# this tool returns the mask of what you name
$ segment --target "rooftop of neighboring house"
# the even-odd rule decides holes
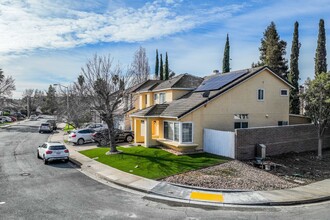
[[[277,75],[270,70],[267,66],[262,66],[264,67],[260,67],[235,71],[223,74],[216,74],[209,76],[205,77],[203,82],[193,91],[187,94],[176,100],[174,100],[170,103],[166,104],[158,104],[139,111],[132,114],[132,116],[151,116],[167,117],[180,118],[186,114],[190,112],[214,98],[230,89],[238,84],[260,72],[267,68],[270,72],[277,76]],[[280,77],[277,77],[282,81],[290,86],[292,86],[289,83]]]
[[[181,74],[172,78],[168,80],[148,80],[140,84],[139,84],[130,91],[134,92],[147,92],[164,90],[173,89],[183,89],[192,90],[196,88],[203,82],[203,78],[195,76],[185,73],[186,74]]]

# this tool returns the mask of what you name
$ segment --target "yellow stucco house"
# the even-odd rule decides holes
[[[203,128],[232,131],[238,128],[242,128],[287,125],[289,120],[289,91],[292,86],[286,81],[273,72],[271,69],[265,66],[256,68],[241,70],[223,74],[215,74],[202,78],[187,74],[183,74],[166,81],[155,81],[149,84],[149,86],[134,91],[138,98],[136,102],[135,111],[130,114],[132,126],[135,136],[135,143],[148,147],[160,145],[166,146],[179,151],[189,151],[193,149],[203,149]]]

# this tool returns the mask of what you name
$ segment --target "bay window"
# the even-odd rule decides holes
[[[186,122],[180,123],[182,122],[165,121],[164,124],[164,138],[170,140],[182,143],[192,143],[193,141],[193,126],[191,122]]]

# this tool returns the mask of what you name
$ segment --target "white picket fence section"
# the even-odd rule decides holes
[[[216,130],[210,129],[205,129],[204,127],[204,136],[203,140],[204,144],[204,151],[209,153],[223,156],[231,158],[235,158],[235,132],[225,131]]]

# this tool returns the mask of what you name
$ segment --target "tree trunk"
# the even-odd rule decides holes
[[[322,146],[323,142],[322,137],[320,134],[318,137],[318,159],[322,159]]]
[[[111,117],[104,121],[107,123],[108,127],[109,134],[108,132],[109,138],[109,140],[110,144],[109,142],[110,148],[108,154],[109,154],[113,153],[118,152],[116,145],[115,139],[115,135],[116,136],[114,127],[113,118]]]

